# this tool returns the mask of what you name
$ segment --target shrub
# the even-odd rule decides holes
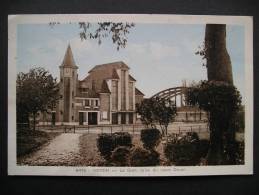
[[[113,151],[114,147],[113,138],[112,134],[110,134],[102,133],[101,135],[100,133],[97,139],[97,146],[99,151],[103,157],[107,160],[111,159],[110,158],[111,152]]]
[[[113,136],[114,143],[115,145],[115,149],[118,146],[127,146],[131,147],[132,145],[132,139],[131,135],[127,132],[116,132],[112,134]]]
[[[113,150],[119,146],[124,146],[131,147],[132,145],[132,139],[130,134],[125,132],[118,132],[111,134],[105,133],[99,134],[98,138],[97,139],[97,145],[98,149],[101,154],[106,160],[110,160],[111,156]]]
[[[160,160],[159,157],[159,153],[153,150],[148,150],[144,148],[139,147],[135,147],[131,152],[130,157],[130,165],[133,166],[152,166],[159,165]]]
[[[244,164],[245,163],[244,160],[245,151],[244,148],[245,150],[244,146],[245,148],[244,141],[241,142],[237,142],[238,146],[238,150],[236,154],[237,156],[236,164]]]
[[[198,152],[197,154],[202,158],[206,158],[206,156],[207,156],[210,144],[210,142],[208,140],[204,139],[203,139],[199,141],[198,148]]]
[[[244,141],[238,142],[240,141],[235,141],[231,143],[228,143],[228,151],[227,153],[227,149],[226,151],[227,146],[225,146],[224,151],[224,160],[222,164],[227,165],[237,165],[244,164]]]
[[[112,163],[113,163],[117,166],[127,166],[128,164],[128,158],[130,154],[130,148],[125,146],[120,146],[116,148],[115,149],[112,153],[111,158]]]
[[[202,81],[198,84],[195,84],[188,88],[186,95],[187,103],[193,106],[197,106],[201,109],[205,111],[210,113],[209,119],[210,133],[210,143],[211,141],[210,150],[214,152],[209,152],[208,157],[208,165],[220,165],[224,159],[226,154],[231,162],[235,161],[235,155],[233,155],[232,149],[227,147],[225,151],[224,140],[225,138],[227,143],[232,142],[233,135],[235,134],[235,130],[242,126],[242,122],[239,126],[237,120],[242,120],[242,112],[241,115],[237,116],[240,111],[242,111],[241,102],[241,97],[239,92],[234,85],[225,82],[219,81]],[[226,132],[228,135],[225,137]]]
[[[199,139],[197,133],[189,133],[185,134],[177,134],[179,135],[174,134],[170,136],[164,150],[165,155],[168,160],[175,165],[180,166],[193,166],[198,164],[200,160],[200,157],[198,153],[199,147]]]
[[[161,134],[159,130],[157,129],[143,129],[145,130],[141,130],[141,141],[143,142],[143,146],[147,149],[154,149],[160,142],[161,138]]]

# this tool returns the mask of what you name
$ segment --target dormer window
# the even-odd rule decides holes
[[[85,106],[90,106],[90,102],[89,99],[86,99],[85,102]]]

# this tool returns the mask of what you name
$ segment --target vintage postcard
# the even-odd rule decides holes
[[[8,20],[8,175],[124,176],[160,176],[227,175],[253,174],[253,18],[248,16],[213,16],[169,15],[85,14],[79,15],[62,14],[58,15],[9,15]]]

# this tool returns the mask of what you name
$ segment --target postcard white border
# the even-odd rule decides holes
[[[244,175],[253,174],[253,18],[249,16],[234,16],[190,15],[163,15],[141,14],[58,14],[54,15],[9,15],[8,18],[8,175],[28,175],[77,176],[175,176],[228,175]],[[198,24],[215,23],[243,25],[245,29],[245,116],[245,165],[217,166],[185,166],[133,167],[75,167],[53,166],[18,166],[16,163],[16,35],[16,29],[18,24],[31,24],[57,22],[63,23],[83,21],[94,22],[101,22],[105,21],[122,22],[147,23],[162,23],[185,24]]]

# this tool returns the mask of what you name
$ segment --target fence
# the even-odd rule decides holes
[[[53,132],[55,131],[67,133],[98,133],[96,134],[103,133],[125,132],[128,132],[132,134],[139,134],[142,129],[147,128],[142,124],[134,124],[124,125],[120,124],[122,125],[89,125],[75,126],[73,125],[47,126],[38,125],[37,128],[39,130],[51,131]],[[181,133],[192,132],[203,133],[207,133],[209,132],[207,123],[195,123],[189,124],[183,123],[179,123],[175,123],[169,124],[168,129],[168,133]],[[161,130],[160,126],[156,124],[156,127],[160,130]]]

